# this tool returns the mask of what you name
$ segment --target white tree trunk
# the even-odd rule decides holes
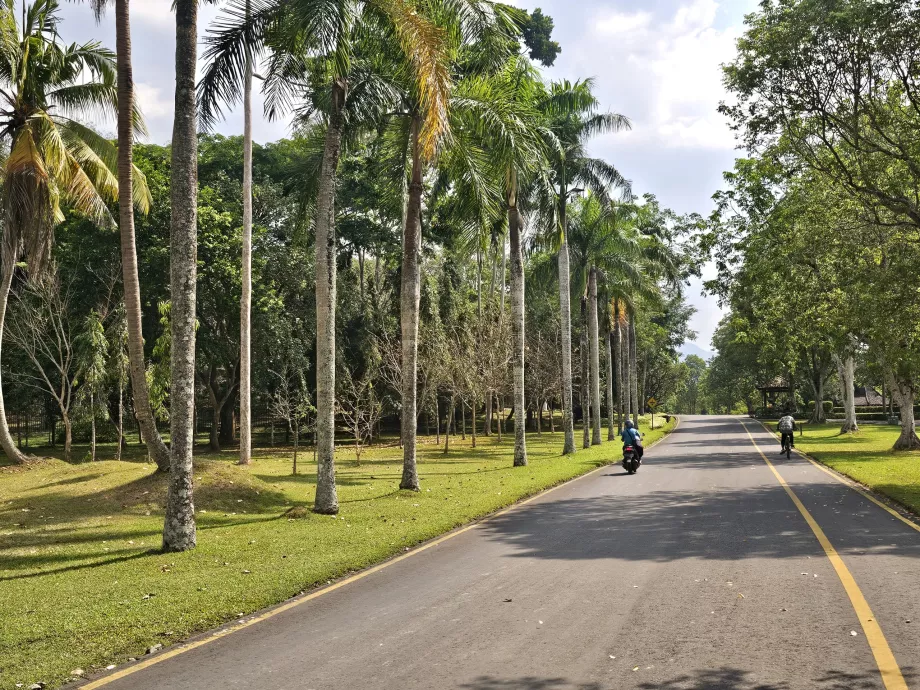
[[[197,62],[197,0],[179,0],[175,3],[176,23],[176,78],[173,134],[171,148],[171,220],[170,243],[171,339],[170,394],[171,464],[163,537],[163,551],[184,551],[195,547],[197,539],[193,503],[193,454],[194,432],[196,284],[197,268],[197,115],[195,81]]]
[[[90,396],[91,429],[91,461],[96,462],[96,431],[95,408],[95,396],[91,391]]]
[[[838,369],[840,373],[842,391],[843,395],[845,419],[841,429],[841,433],[849,433],[859,431],[858,426],[855,409],[854,371],[855,367],[855,363],[852,354],[848,354],[843,360],[838,360]]]
[[[599,338],[597,279],[597,271],[593,266],[589,272],[588,319],[589,360],[590,370],[590,388],[592,420],[592,436],[591,445],[598,445],[602,444],[601,435],[601,415]]]
[[[563,219],[563,239],[558,256],[559,288],[562,361],[563,395],[563,416],[562,423],[564,434],[564,441],[563,454],[570,454],[575,452],[573,411],[573,382],[572,359],[571,326],[570,282],[569,256],[565,225]]]
[[[638,380],[636,342],[635,319],[631,318],[629,322],[628,330],[629,338],[629,376],[630,398],[630,408],[634,424],[638,429],[639,423]]]
[[[419,115],[412,117],[411,130],[412,168],[403,234],[403,246],[401,291],[402,376],[402,431],[404,440],[403,457],[403,470],[400,488],[405,490],[420,491],[420,485],[417,469],[416,442],[418,338],[420,293],[421,206],[423,189],[420,132],[422,123]]]
[[[1,384],[0,386],[0,445],[7,456],[13,463],[24,464],[28,457],[19,450],[9,430],[5,408],[5,404]],[[2,282],[0,282],[0,346],[2,346],[2,339],[4,332],[4,326],[12,280],[15,269],[15,259],[4,257],[2,263]]]
[[[240,431],[239,464],[246,465],[251,463],[251,313],[252,287],[252,138],[252,86],[253,66],[247,59],[244,88],[244,136],[243,159],[243,222],[242,245],[242,281],[240,331]]]
[[[915,450],[920,449],[920,442],[915,429],[914,405],[916,398],[916,389],[912,381],[891,377],[891,394],[894,400],[898,404],[901,426],[901,432],[893,447],[894,450]]]
[[[608,332],[605,337],[605,344],[607,371],[606,384],[606,392],[608,423],[608,441],[613,441],[616,437],[616,430],[614,416],[615,412],[614,393],[614,374],[612,344],[613,332]]]
[[[513,467],[527,466],[526,435],[525,386],[525,283],[521,236],[521,219],[516,204],[516,176],[514,176],[512,202],[508,208],[509,222],[511,277],[511,292],[513,351],[512,355],[513,367],[514,453]]]

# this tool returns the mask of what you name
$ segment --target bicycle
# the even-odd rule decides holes
[[[791,459],[792,437],[792,433],[781,433],[781,454],[785,452],[787,459]]]

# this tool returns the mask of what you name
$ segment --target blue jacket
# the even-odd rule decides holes
[[[633,428],[632,429],[624,428],[621,434],[621,438],[625,446],[626,445],[641,445],[641,434],[637,429]]]

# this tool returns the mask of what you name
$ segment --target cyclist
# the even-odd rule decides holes
[[[631,445],[636,449],[640,462],[643,456],[644,452],[642,444],[641,433],[640,433],[631,419],[627,419],[623,430],[621,434],[621,438],[624,445],[624,450],[627,445]]]
[[[786,440],[788,439],[790,449],[794,447],[794,432],[796,428],[796,424],[792,414],[786,413],[779,421],[777,427],[781,435],[781,454],[784,452]]]

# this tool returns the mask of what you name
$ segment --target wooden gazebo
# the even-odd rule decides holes
[[[782,393],[788,393],[792,390],[788,384],[778,378],[757,386],[757,390],[761,393],[762,401],[762,407],[766,409],[775,405],[778,395]]]

